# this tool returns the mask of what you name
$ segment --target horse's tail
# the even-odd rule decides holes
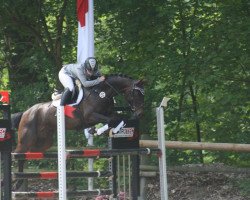
[[[23,114],[23,112],[19,112],[17,113],[11,114],[11,124],[12,130],[17,129],[18,129],[19,124]]]

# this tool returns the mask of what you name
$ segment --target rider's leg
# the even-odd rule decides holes
[[[61,103],[59,104],[63,106],[65,105],[69,103],[70,103],[72,96],[73,90],[74,88],[73,79],[65,73],[64,74],[64,69],[61,69],[59,73],[59,79],[62,84],[63,85],[65,89],[61,98]]]
[[[72,92],[68,89],[70,88],[66,88],[63,93],[61,99],[60,105],[62,106],[66,106],[65,105],[70,103],[72,98]]]

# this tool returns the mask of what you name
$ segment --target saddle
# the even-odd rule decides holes
[[[81,85],[80,81],[76,80],[74,86],[75,84],[71,100],[71,102],[67,105],[71,106],[78,105],[84,97],[84,92],[85,94],[84,90]],[[58,107],[60,104],[61,99],[63,91],[61,91],[55,90],[52,94],[51,99],[52,97],[52,104],[56,107]]]

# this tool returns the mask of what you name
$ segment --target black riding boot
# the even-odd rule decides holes
[[[72,92],[67,88],[66,88],[63,93],[61,99],[60,105],[62,106],[66,106],[65,105],[70,103],[72,96]]]

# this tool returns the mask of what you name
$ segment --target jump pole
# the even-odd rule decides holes
[[[61,106],[57,107],[57,133],[58,151],[58,184],[59,200],[67,200],[66,183],[66,157],[65,138],[65,123],[64,106]]]
[[[250,152],[250,144],[246,144],[228,143],[219,143],[199,142],[195,142],[177,141],[165,141],[165,147],[169,149],[173,149],[192,150],[199,150],[218,151],[225,151],[244,152]],[[156,140],[140,140],[140,147],[143,148],[156,148],[158,145],[158,141]]]

